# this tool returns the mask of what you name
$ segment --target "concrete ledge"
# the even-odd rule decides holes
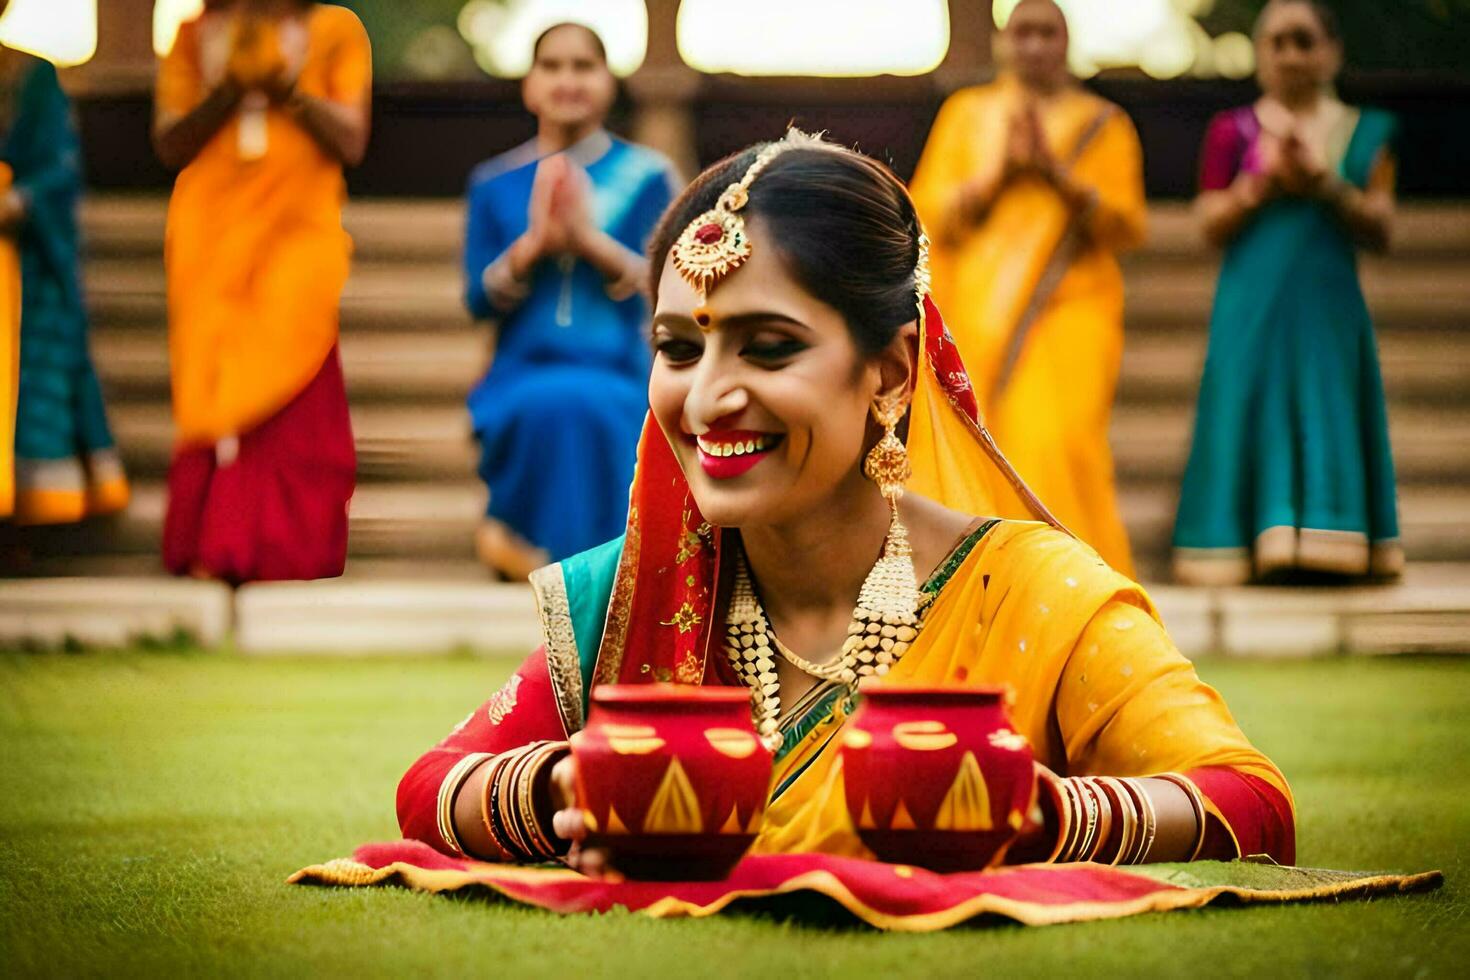
[[[1215,597],[1206,591],[1175,586],[1161,586],[1148,589],[1149,594],[1158,608],[1166,628],[1177,647],[1184,655],[1191,658],[1218,652],[1218,612]]]
[[[1339,587],[1247,587],[1216,589],[1190,589],[1164,585],[1149,589],[1177,645],[1188,656],[1212,653],[1244,656],[1299,657],[1344,654],[1415,653],[1470,653],[1470,567],[1462,563],[1411,563],[1403,580],[1394,584]]]
[[[502,652],[529,652],[542,641],[532,591],[526,586],[452,582],[359,581],[343,582],[264,583],[244,586],[236,592],[236,646],[247,653],[312,653],[335,654],[444,652],[461,649]]]
[[[232,621],[232,591],[221,583],[163,578],[56,578],[52,579],[8,580],[0,585],[0,644],[51,647],[79,644],[91,647],[119,647],[146,641],[171,643],[182,636],[207,648],[225,641]]]
[[[543,640],[529,587],[459,580],[392,562],[379,577],[248,585],[234,592],[218,583],[158,578],[60,578],[0,581],[0,645],[117,647],[142,641],[171,642],[181,634],[208,648],[227,641],[233,624],[235,645],[244,652],[262,654],[297,653],[339,655],[456,651],[527,652]],[[1189,658],[1211,655],[1297,657],[1349,654],[1470,653],[1470,566],[1456,563],[1410,565],[1406,580],[1395,585],[1336,588],[1250,587],[1206,590],[1160,585],[1149,590],[1177,646]]]

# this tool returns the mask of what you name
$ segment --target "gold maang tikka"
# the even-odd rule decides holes
[[[693,219],[686,227],[674,244],[671,255],[675,269],[698,294],[696,320],[702,329],[708,326],[708,313],[701,321],[700,315],[712,288],[747,260],[752,251],[741,212],[747,203],[751,184],[772,160],[787,150],[803,146],[822,146],[820,139],[792,127],[783,139],[766,145],[747,168],[740,180],[727,186],[713,207]]]

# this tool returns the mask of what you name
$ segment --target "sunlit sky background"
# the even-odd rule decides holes
[[[842,76],[922,74],[940,63],[950,43],[946,0],[683,0],[678,13],[677,40],[683,60],[700,71],[760,75],[780,74]],[[383,77],[466,78],[478,73],[514,79],[528,68],[530,39],[548,24],[567,19],[590,23],[605,39],[613,69],[622,76],[634,72],[645,57],[648,18],[644,0],[344,0],[361,13],[373,32]],[[1245,32],[1261,0],[1059,0],[1072,25],[1071,66],[1084,78],[1106,68],[1135,66],[1155,77],[1245,77],[1253,71],[1253,49]],[[1462,42],[1470,8],[1440,0],[1397,0],[1347,9],[1351,58],[1400,69],[1436,68],[1464,71]],[[47,57],[63,67],[86,62],[97,49],[97,0],[14,0],[0,23],[0,42]],[[155,0],[153,32],[155,50],[166,53],[180,21],[197,15],[203,0]],[[994,21],[1002,26],[1019,0],[993,0]]]
[[[84,63],[95,54],[97,39],[96,0],[11,0],[8,10],[0,21],[0,41],[7,46],[44,57],[63,67]]]

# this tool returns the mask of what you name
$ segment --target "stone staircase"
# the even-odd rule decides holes
[[[472,556],[471,536],[484,502],[462,399],[488,359],[485,330],[471,323],[461,307],[458,258],[461,218],[458,201],[353,201],[345,218],[358,249],[343,303],[341,345],[359,453],[359,488],[351,509],[349,577],[483,580]],[[1377,319],[1401,490],[1400,506],[1406,548],[1413,561],[1470,563],[1470,332],[1470,204],[1405,206],[1393,254],[1364,261],[1365,286]],[[162,240],[165,200],[152,197],[94,197],[83,210],[89,251],[86,278],[93,321],[93,351],[106,390],[113,425],[134,485],[134,501],[125,516],[70,529],[0,529],[0,539],[27,558],[0,574],[147,575],[162,571],[157,555],[170,441]],[[1154,208],[1150,245],[1128,259],[1128,337],[1112,434],[1125,514],[1145,579],[1161,579],[1204,350],[1217,258],[1199,242],[1185,207],[1163,204]]]

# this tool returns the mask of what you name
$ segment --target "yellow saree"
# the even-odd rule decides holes
[[[889,675],[888,683],[1009,686],[1014,696],[1009,711],[1015,729],[1030,740],[1038,761],[1059,774],[1129,776],[1223,768],[1260,780],[1289,800],[1289,788],[1277,768],[1245,739],[1220,696],[1202,681],[1169,639],[1144,589],[1099,562],[1094,554],[1061,531],[1033,522],[1001,521],[981,537],[938,593],[917,641]],[[774,793],[755,853],[815,852],[872,857],[859,839],[845,805],[841,756],[834,740],[846,719],[840,698],[834,710],[815,709],[820,718],[792,722],[813,727],[779,759],[773,781]],[[1212,819],[1241,848],[1229,815],[1205,792]],[[1253,842],[1254,828],[1243,835]]]
[[[1010,119],[1022,108],[1024,94],[1018,81],[1005,75],[993,84],[957,91],[941,108],[912,182],[914,200],[933,237],[934,294],[947,319],[972,378],[986,422],[1013,465],[1059,518],[1123,574],[1133,574],[1128,541],[1117,507],[1107,429],[1122,353],[1123,284],[1115,253],[1141,243],[1146,222],[1140,147],[1130,120],[1118,107],[1075,87],[1037,106],[1050,151],[1072,179],[1094,191],[1092,207],[1079,215],[1040,176],[1019,177],[1005,186],[978,227],[965,227],[955,219],[955,196],[966,182],[999,173]]]

